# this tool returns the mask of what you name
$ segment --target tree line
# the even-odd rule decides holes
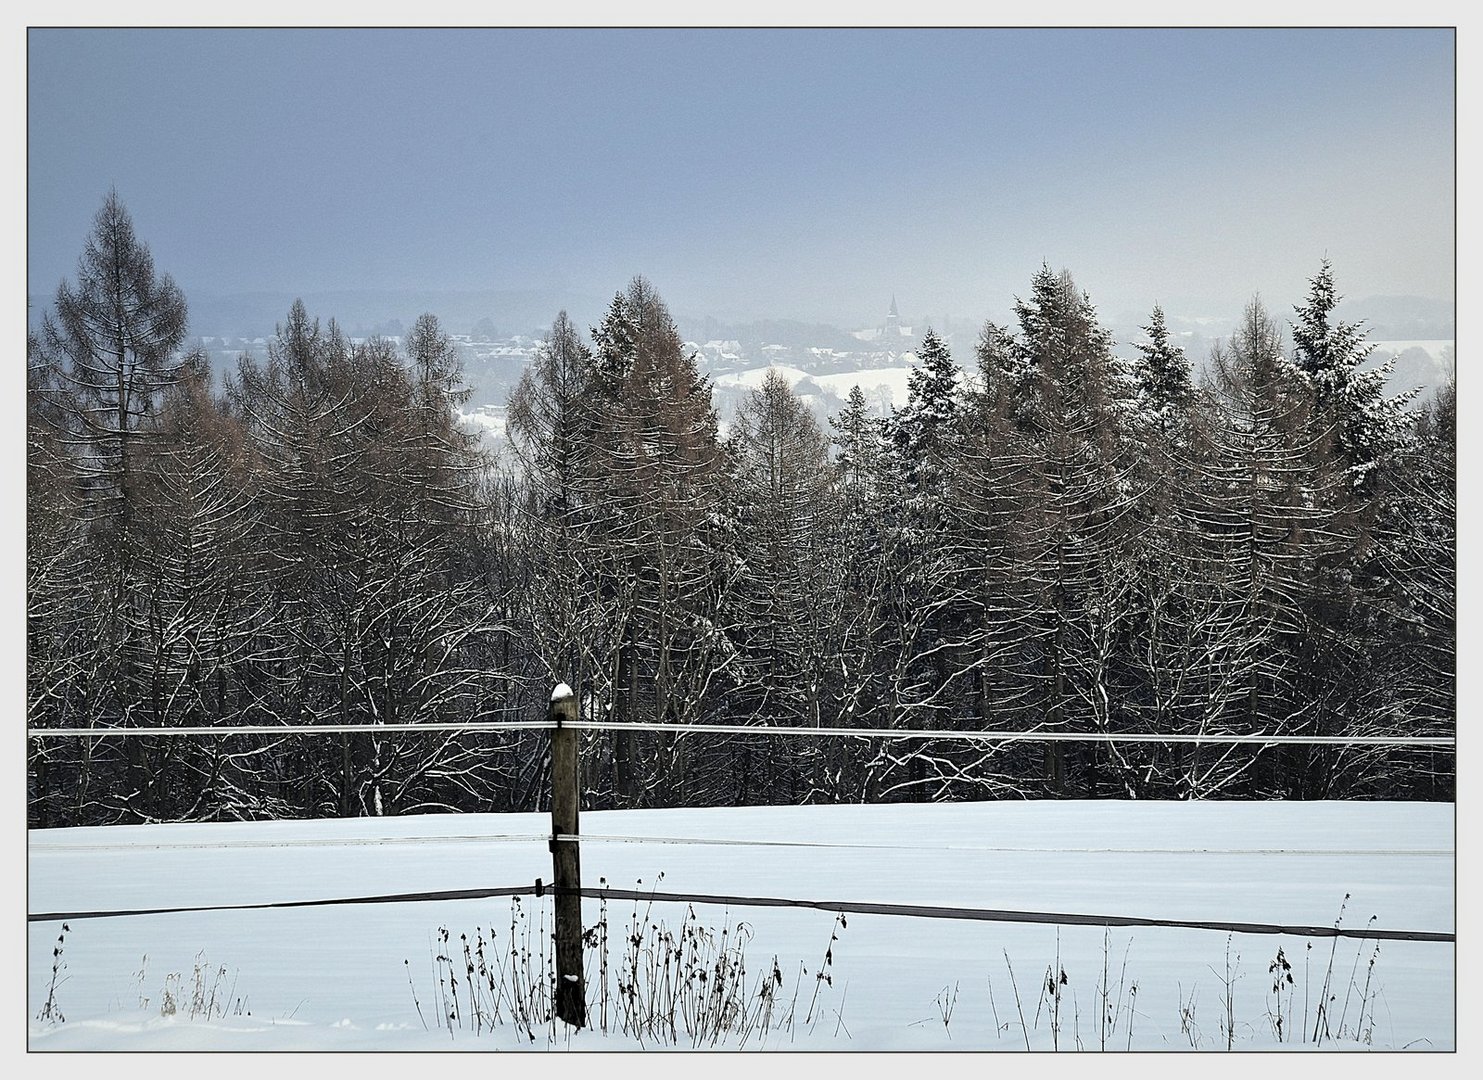
[[[354,341],[295,302],[260,359],[245,355],[217,390],[203,355],[186,347],[187,304],[110,194],[77,267],[27,342],[27,724],[33,728],[283,727],[283,733],[28,739],[28,815],[32,825],[535,809],[544,805],[548,766],[544,731],[298,733],[302,725],[403,725],[539,718],[556,681],[576,687],[583,717],[627,726],[583,733],[584,805],[601,807],[1036,797],[1453,798],[1452,752],[1388,747],[1031,741],[1003,743],[675,731],[675,725],[1173,735],[1451,736],[1455,731],[1455,383],[1424,404],[1387,396],[1361,327],[1338,321],[1332,269],[1323,262],[1287,330],[1254,299],[1199,379],[1155,306],[1132,361],[1122,358],[1071,274],[1041,267],[1006,327],[986,323],[966,366],[928,329],[902,406],[878,416],[857,388],[826,431],[780,375],[771,371],[723,432],[705,379],[654,286],[635,277],[586,335],[561,312],[509,401],[507,443],[491,456],[459,427],[457,406],[468,397],[454,344],[429,314],[400,342]]]

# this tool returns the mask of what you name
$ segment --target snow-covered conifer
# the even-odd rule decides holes
[[[1383,392],[1395,359],[1376,365],[1365,366],[1376,345],[1366,342],[1362,325],[1335,320],[1334,312],[1341,298],[1335,290],[1330,260],[1323,259],[1319,272],[1311,280],[1307,302],[1294,308],[1298,317],[1291,330],[1294,343],[1293,363],[1310,379],[1318,421],[1333,427],[1338,447],[1348,472],[1350,487],[1357,493],[1373,491],[1374,472],[1387,456],[1401,448],[1407,435],[1406,405],[1420,392],[1418,388],[1390,398]]]
[[[1163,438],[1177,438],[1179,429],[1196,395],[1191,376],[1191,364],[1183,349],[1171,341],[1163,310],[1156,303],[1147,325],[1143,328],[1149,339],[1133,343],[1140,356],[1135,372],[1138,388],[1135,410],[1139,418]]]

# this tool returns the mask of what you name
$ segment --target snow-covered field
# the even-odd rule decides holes
[[[1322,1049],[1455,1050],[1457,954],[1452,943],[1359,940],[1155,927],[1060,926],[853,913],[838,930],[828,900],[1314,926],[1372,927],[1450,933],[1455,929],[1454,807],[1450,804],[1010,802],[953,805],[789,807],[584,813],[583,880],[588,886],[824,901],[823,908],[693,906],[696,920],[733,940],[745,923],[747,984],[756,987],[776,955],[795,1023],[719,1048],[823,1051],[1226,1050],[1247,1050],[1308,1049],[1324,978],[1331,979],[1331,1024],[1346,1036]],[[511,939],[512,900],[500,898],[136,915],[28,923],[27,1048],[34,1051],[636,1050],[658,1048],[655,1040],[537,1025],[533,1042],[507,1022],[476,1034],[466,998],[457,1026],[440,1025],[435,970],[441,928],[500,949]],[[516,886],[551,877],[545,814],[38,830],[27,837],[29,913],[264,903]],[[614,961],[637,911],[642,925],[680,929],[687,905],[608,900]],[[1276,1041],[1271,969],[1280,948],[1291,969],[1280,1003],[1291,1044]],[[550,899],[521,899],[527,942],[550,930]],[[218,999],[209,1017],[189,1006],[197,984]],[[587,900],[583,923],[597,923],[599,902]],[[1062,993],[1059,1007],[1045,991],[1049,972]],[[816,980],[828,948],[830,983]]]
[[[720,375],[713,380],[716,387],[743,387],[749,389],[760,388],[769,372],[775,372],[787,380],[790,386],[795,386],[810,375],[800,369],[787,365],[773,364]]]
[[[760,388],[769,370],[778,373],[795,389],[806,379],[842,400],[847,398],[852,388],[858,385],[871,405],[883,409],[902,406],[906,403],[910,377],[915,368],[909,365],[844,372],[811,374],[800,369],[785,365],[769,365],[721,375],[715,379],[715,385],[722,389],[737,387],[752,389]],[[907,361],[914,359],[913,354],[902,354]]]
[[[843,399],[847,398],[852,388],[858,385],[871,404],[884,404],[899,408],[907,403],[909,380],[916,367],[908,366],[895,367],[816,375],[812,377],[814,382]]]

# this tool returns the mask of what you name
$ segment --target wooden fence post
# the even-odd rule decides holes
[[[557,1017],[574,1027],[583,1028],[586,1022],[582,962],[581,886],[579,845],[577,839],[580,784],[578,762],[578,730],[570,725],[577,719],[577,700],[571,688],[562,682],[553,691],[547,716],[557,725],[552,733],[552,792],[551,796],[553,876],[555,916],[556,993],[555,1004]]]

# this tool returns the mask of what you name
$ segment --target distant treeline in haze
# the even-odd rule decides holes
[[[858,390],[824,428],[778,374],[768,375],[723,433],[705,379],[654,286],[636,276],[585,334],[561,312],[509,401],[508,441],[492,456],[460,429],[457,406],[467,395],[455,346],[432,314],[420,317],[403,342],[354,341],[295,302],[261,359],[245,356],[218,390],[202,354],[188,348],[185,295],[153,262],[116,195],[107,198],[77,268],[28,340],[26,722],[32,730],[283,726],[281,734],[28,738],[28,816],[31,826],[541,809],[548,795],[546,731],[301,733],[301,726],[541,720],[554,683],[576,687],[584,719],[615,722],[1070,734],[1446,737],[1455,735],[1455,380],[1425,403],[1387,396],[1361,327],[1336,321],[1333,271],[1322,262],[1285,326],[1254,299],[1198,379],[1154,306],[1133,360],[1123,359],[1069,272],[1035,271],[1009,325],[985,324],[971,358],[956,358],[932,329],[921,337],[906,403],[881,417]],[[583,732],[584,808],[1005,798],[1454,798],[1452,750],[1369,744],[1260,746],[1211,742],[966,741],[624,729]]]

